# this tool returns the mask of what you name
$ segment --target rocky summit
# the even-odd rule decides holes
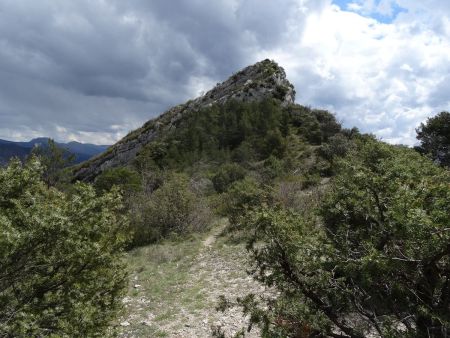
[[[285,70],[272,60],[264,60],[241,70],[203,95],[195,99],[174,107],[165,112],[158,117],[147,122],[140,128],[132,132],[112,146],[104,153],[74,168],[74,180],[87,181],[92,181],[100,174],[110,168],[124,166],[130,163],[144,146],[175,127],[176,122],[189,112],[197,111],[215,104],[222,104],[228,101],[233,100],[245,102],[256,101],[272,98],[280,101],[282,106],[294,103],[295,97],[295,91],[293,85],[287,80]]]

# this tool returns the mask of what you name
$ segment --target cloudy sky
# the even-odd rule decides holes
[[[103,144],[113,143],[128,132],[171,106],[196,96],[245,66],[266,58],[273,59],[286,69],[289,80],[296,86],[298,103],[332,111],[345,126],[358,126],[362,131],[374,133],[386,142],[415,144],[415,127],[426,118],[450,107],[450,0],[151,0],[0,0],[0,139],[25,140],[38,136],[50,136],[59,141],[75,140]]]

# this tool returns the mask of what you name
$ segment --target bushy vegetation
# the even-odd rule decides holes
[[[123,294],[127,283],[127,277],[122,260],[122,251],[127,239],[125,232],[127,220],[123,215],[121,197],[116,189],[99,197],[91,186],[84,184],[76,184],[69,195],[47,186],[48,182],[41,179],[45,169],[38,160],[32,158],[24,165],[18,160],[12,161],[8,167],[0,169],[0,337],[45,337],[79,336],[83,337],[104,336],[106,330],[121,308]]]
[[[222,193],[226,191],[232,183],[233,183],[244,178],[246,174],[245,169],[238,164],[234,163],[226,163],[220,167],[216,174],[212,177],[212,181],[215,189],[218,193]]]
[[[259,205],[269,194],[263,192],[277,178],[291,171],[297,171],[304,176],[304,185],[317,185],[323,170],[312,165],[303,169],[305,158],[314,157],[315,153],[308,145],[311,138],[318,146],[340,131],[340,126],[332,114],[299,106],[282,108],[277,100],[266,100],[261,102],[246,103],[233,101],[192,112],[183,116],[169,132],[159,137],[142,149],[130,167],[107,170],[95,180],[95,186],[100,191],[107,191],[113,186],[119,186],[125,193],[134,236],[133,245],[142,245],[158,241],[172,234],[185,234],[194,230],[205,229],[211,214],[210,205],[215,205],[219,214],[229,216],[233,223],[237,222],[238,214],[243,210]],[[198,186],[212,181],[213,191]],[[193,186],[197,176],[197,189]],[[216,193],[221,197],[212,196]]]
[[[258,181],[251,177],[247,177],[244,179],[233,183],[227,193],[222,196],[222,209],[223,214],[229,217],[231,225],[235,227],[239,227],[239,220],[243,213],[254,208],[262,206],[268,198],[268,192],[266,192]]]
[[[191,232],[200,232],[207,228],[211,219],[211,215],[205,201],[199,196],[195,195],[190,186],[188,175],[172,173],[166,177],[163,184],[157,189],[149,193],[142,192],[134,195],[129,201],[130,207],[131,230],[133,234],[133,239],[132,244],[136,246],[153,243],[171,234],[182,235]]]
[[[275,205],[247,212],[241,224],[246,225],[254,234],[248,244],[254,264],[253,276],[268,286],[276,288],[280,296],[262,301],[253,295],[237,301],[251,316],[251,320],[261,326],[264,336],[271,337],[299,336],[366,337],[369,333],[384,337],[445,337],[450,329],[450,232],[450,173],[436,166],[410,149],[386,145],[371,138],[361,137],[345,158],[338,163],[338,173],[331,188],[316,212],[299,214],[290,209]]]
[[[182,237],[194,232],[202,232],[211,224],[213,215],[229,218],[230,231],[244,232],[253,266],[251,272],[256,279],[275,291],[269,299],[252,295],[236,301],[250,316],[251,325],[260,325],[264,337],[363,337],[373,334],[383,337],[446,337],[450,328],[450,173],[429,160],[427,156],[442,166],[448,166],[448,113],[442,113],[418,127],[418,137],[422,144],[418,149],[424,156],[407,148],[387,145],[368,135],[361,135],[357,129],[343,129],[331,113],[298,105],[282,107],[276,99],[250,103],[231,101],[184,114],[169,130],[141,149],[136,159],[126,167],[109,169],[96,178],[92,186],[78,183],[70,186],[63,170],[67,163],[66,155],[51,144],[40,154],[40,162],[32,156],[26,164],[14,161],[0,172],[0,336],[83,336],[101,336],[117,314],[127,281],[121,258],[123,249],[159,242],[170,236]],[[233,304],[224,299],[224,308]]]
[[[252,295],[236,301],[250,316],[250,326],[257,323],[266,337],[364,337],[370,334],[386,337],[444,337],[449,331],[450,258],[448,230],[450,209],[449,173],[410,149],[386,145],[367,135],[361,135],[357,129],[342,129],[334,116],[326,111],[295,105],[283,108],[275,101],[268,100],[260,103],[230,102],[187,114],[179,120],[172,130],[142,149],[135,162],[133,171],[141,177],[141,186],[128,200],[134,234],[134,246],[151,243],[173,234],[181,235],[206,228],[211,216],[209,206],[214,205],[219,215],[228,217],[231,231],[244,232],[253,265],[252,274],[260,282],[276,290],[273,297],[268,299]],[[420,151],[444,164],[443,150],[425,150],[425,140]],[[423,141],[430,130],[422,124],[419,134]],[[212,185],[214,189],[192,188],[195,180],[205,186]],[[233,304],[224,299],[224,309]]]
[[[96,180],[94,184],[95,187],[98,191],[103,192],[110,190],[114,186],[120,187],[127,195],[140,190],[142,186],[141,178],[139,174],[135,171],[127,167],[121,167],[109,169],[102,173]]]

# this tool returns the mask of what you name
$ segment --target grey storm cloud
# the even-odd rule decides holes
[[[264,7],[256,0],[242,1],[161,1],[102,1],[98,0],[62,1],[0,0],[0,138],[27,138],[40,133],[60,139],[73,138],[110,142],[170,106],[183,101],[195,95],[193,82],[205,79],[212,83],[222,80],[240,68],[254,61],[253,52],[281,40],[286,28],[286,13],[294,13],[298,7],[298,1],[284,1],[280,6],[269,0]]]
[[[405,8],[391,24],[382,24],[336,7],[331,0],[152,0],[60,0],[0,0],[0,138],[22,140],[37,136],[49,136],[61,141],[72,140],[110,144],[171,106],[192,98],[243,67],[268,57],[280,63],[297,89],[299,103],[332,110],[347,126],[356,125],[394,142],[414,143],[414,127],[437,109],[448,109],[449,101],[445,85],[449,79],[450,25],[448,21],[449,5],[442,0],[393,0],[388,2]]]

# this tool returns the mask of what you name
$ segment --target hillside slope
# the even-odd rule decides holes
[[[233,75],[229,79],[215,87],[202,96],[170,109],[158,117],[147,122],[140,128],[132,132],[114,145],[106,152],[97,157],[74,168],[74,180],[91,181],[107,169],[126,165],[130,163],[144,146],[176,127],[178,121],[191,112],[198,111],[216,104],[223,104],[231,101],[248,102],[256,102],[272,98],[278,100],[283,107],[293,103],[295,99],[295,92],[293,86],[286,78],[285,71],[274,62],[269,60],[264,60],[246,68]]]
[[[11,142],[0,140],[0,165],[6,164],[9,160],[9,159],[13,157],[17,157],[21,159],[23,159],[29,154],[30,150],[30,149]]]

